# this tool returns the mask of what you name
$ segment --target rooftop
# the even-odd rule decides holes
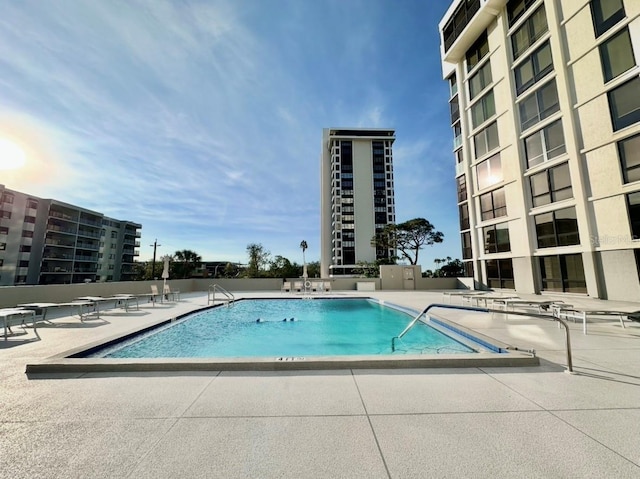
[[[25,375],[25,365],[207,305],[206,293],[188,293],[175,304],[141,304],[140,311],[106,311],[100,320],[80,321],[75,317],[59,316],[38,327],[38,339],[32,330],[0,341],[0,402],[0,469],[12,478],[55,477],[320,477],[379,478],[452,476],[585,477],[640,477],[640,373],[640,323],[628,323],[624,330],[617,320],[590,322],[588,335],[582,334],[582,324],[570,323],[575,374],[565,374],[564,332],[552,322],[447,310],[439,315],[491,338],[526,349],[535,349],[542,362],[537,367],[404,369],[391,370],[355,369],[324,371],[241,371],[82,373]],[[382,292],[366,292],[368,296],[418,310],[443,300],[440,292]],[[578,297],[570,299],[577,306],[640,309],[639,303],[614,303]],[[245,297],[266,296],[262,292],[236,294]],[[342,296],[355,296],[358,292],[338,292]]]

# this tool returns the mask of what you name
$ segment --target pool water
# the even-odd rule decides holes
[[[391,352],[391,338],[398,335],[413,318],[408,314],[367,299],[289,299],[283,300],[241,300],[229,307],[218,307],[194,314],[95,353],[91,357],[126,358],[169,358],[289,357],[401,354],[471,353],[473,349],[425,324],[419,323],[396,344],[396,352]]]

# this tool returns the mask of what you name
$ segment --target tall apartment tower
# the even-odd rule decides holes
[[[455,0],[440,23],[442,71],[450,86],[450,106],[463,259],[468,274],[489,287],[515,289],[529,294],[548,291],[584,294],[601,298],[627,300],[640,298],[640,66],[640,0]]]
[[[88,281],[125,281],[134,279],[134,262],[138,252],[141,224],[109,218],[100,213],[64,203],[53,199],[43,199],[6,188],[0,184],[0,285],[78,283]]]
[[[378,250],[371,243],[373,236],[388,224],[395,223],[394,182],[393,175],[392,146],[395,139],[395,131],[388,129],[348,129],[331,128],[323,130],[321,164],[321,277],[347,276],[353,273],[353,268],[360,262],[372,262],[392,256],[393,250]]]

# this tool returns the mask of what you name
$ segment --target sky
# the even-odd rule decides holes
[[[393,128],[397,131],[393,150],[397,222],[424,216],[444,235],[444,243],[422,249],[419,262],[425,270],[434,268],[433,258],[461,257],[447,85],[441,74],[438,25],[451,0],[34,0],[0,0],[0,137],[24,151],[25,166],[0,172],[0,185],[43,198],[52,198],[143,225],[139,260],[151,260],[156,239],[158,256],[190,248],[208,261],[247,262],[246,245],[259,242],[271,253],[302,264],[301,240],[307,240],[306,261],[320,260],[320,160],[322,129],[333,127]]]

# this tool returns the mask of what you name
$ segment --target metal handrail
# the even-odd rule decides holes
[[[396,339],[400,339],[417,323],[419,319],[427,313],[430,309],[435,308],[454,309],[459,310],[490,313],[499,313],[537,318],[547,320],[555,321],[563,325],[565,329],[566,346],[567,356],[567,372],[573,373],[572,358],[569,327],[565,321],[555,316],[551,316],[535,313],[500,310],[496,309],[467,306],[434,303],[426,307],[420,314],[415,317],[399,335],[392,338],[392,351],[395,351],[395,343]]]
[[[222,287],[217,284],[209,285],[208,298],[208,304],[215,304],[215,295],[217,291],[223,294],[227,299],[227,306],[236,301],[235,300],[235,296]]]

